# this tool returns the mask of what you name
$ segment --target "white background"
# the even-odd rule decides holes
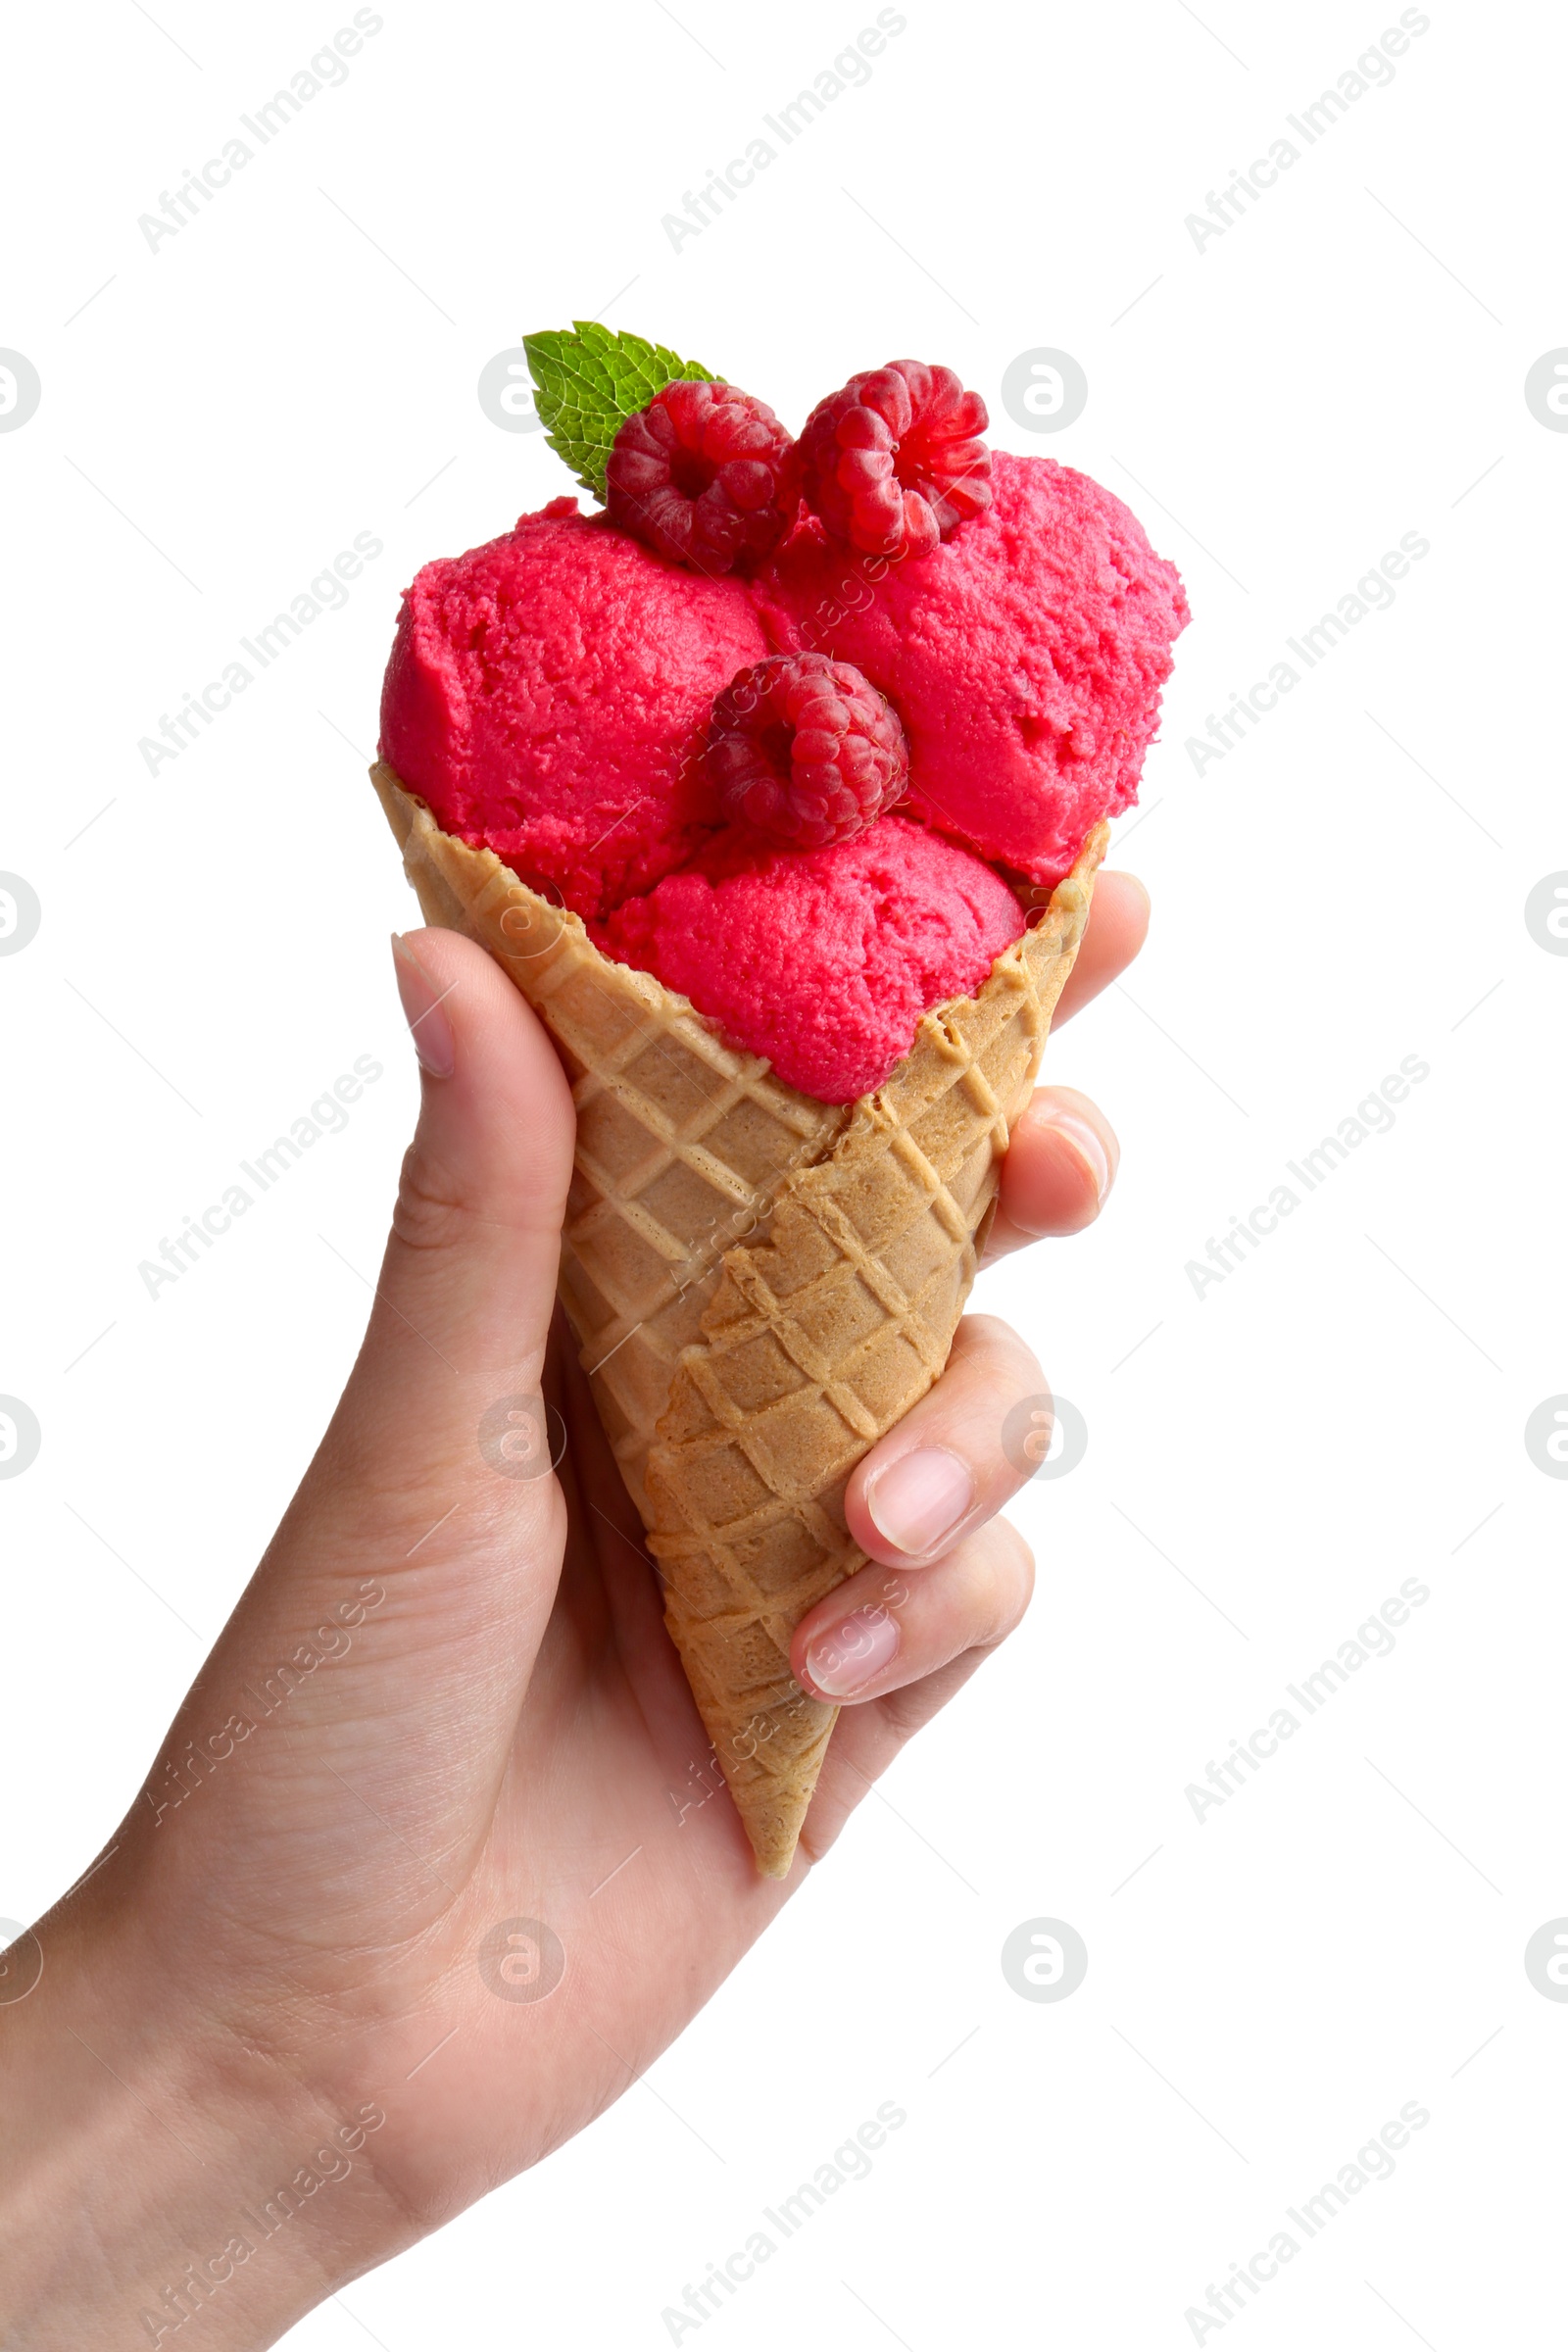
[[[39,892],[43,927],[0,971],[10,1107],[1,1387],[39,1415],[43,1450],[0,1494],[6,1648],[0,1915],[25,1921],[82,1870],[118,1817],[301,1471],[350,1363],[416,1092],[384,939],[417,917],[364,774],[399,592],[422,561],[489,537],[570,484],[541,436],[499,431],[475,399],[481,366],[525,330],[601,313],[733,376],[792,422],[854,370],[905,353],[950,363],[991,402],[997,443],[1065,459],[1124,495],[1186,578],[1194,611],[1125,853],[1156,901],[1147,956],[1050,1054],[1118,1123],[1125,1161],[1102,1226],[987,1279],[980,1298],[1019,1320],[1090,1430],[1083,1465],[1018,1501],[1043,1573],[1028,1626],[891,1776],[777,1928],[650,2078],[578,2143],[309,2321],[301,2348],[665,2344],[662,2312],[887,2099],[908,2123],[700,2335],[703,2344],[1180,2346],[1186,2313],[1409,2100],[1431,2123],[1211,2343],[1447,2351],[1544,2340],[1558,2286],[1567,2011],[1526,1981],[1526,1937],[1568,1908],[1560,1760],[1567,1490],[1526,1454],[1526,1416],[1567,1387],[1560,1235],[1565,960],[1526,930],[1526,894],[1568,862],[1558,718],[1564,438],[1526,409],[1526,368],[1568,339],[1561,245],[1561,19],[1435,1],[1428,32],[1241,220],[1199,250],[1184,221],[1398,19],[1375,0],[1021,9],[910,1],[906,31],[719,220],[674,251],[661,221],[875,17],[852,0],[745,12],[702,0],[554,10],[396,4],[358,59],[181,232],[151,251],[136,221],[350,20],[347,6],[98,2],[14,30],[5,181],[14,247],[0,336],[40,370],[41,407],[0,444],[9,702],[0,861]],[[351,1117],[175,1286],[149,1299],[136,1266],[363,1054],[386,1065]],[[150,776],[136,746],[363,530],[384,555],[193,747]],[[1431,552],[1241,747],[1198,775],[1183,746],[1408,531]],[[1409,1577],[1431,1597],[1251,1781],[1200,1821],[1184,1791]],[[1199,1297],[1185,1268],[1409,1054],[1431,1076],[1240,1269]],[[1020,2000],[998,1964],[1008,1931],[1038,1915],[1068,1920],[1088,1942],[1088,1981],[1059,2005]],[[1045,345],[1081,361],[1091,397],[1069,430],[1035,437],[1001,409],[1007,362]]]

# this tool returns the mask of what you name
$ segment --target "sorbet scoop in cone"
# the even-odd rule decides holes
[[[483,546],[425,564],[406,594],[383,688],[377,787],[427,920],[466,931],[502,964],[550,1029],[571,1082],[578,1127],[558,1284],[598,1411],[659,1566],[667,1626],[762,1873],[788,1874],[837,1711],[795,1682],[790,1642],[808,1610],[866,1562],[845,1523],[849,1475],[943,1373],[993,1213],[1001,1164],[1083,935],[1110,818],[1131,804],[1187,607],[1180,580],[1119,499],[1070,467],[987,448],[985,402],[945,366],[900,359],[853,375],[791,433],[764,401],[658,344],[586,322],[524,339],[546,438],[604,511],[558,499]]]

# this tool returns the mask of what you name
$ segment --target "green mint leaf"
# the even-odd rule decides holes
[[[536,390],[536,406],[550,444],[593,496],[604,501],[606,465],[617,430],[625,418],[643,408],[663,385],[675,379],[713,380],[708,368],[630,333],[615,333],[593,321],[576,321],[571,331],[549,330],[522,337]]]

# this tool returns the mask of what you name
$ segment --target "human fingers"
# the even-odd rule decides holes
[[[1006,1520],[984,1523],[935,1564],[916,1570],[868,1565],[824,1599],[801,1622],[791,1652],[796,1677],[812,1695],[843,1704],[875,1700],[936,1673],[970,1651],[991,1648],[1018,1624],[1033,1589],[1033,1560],[1028,1545]]]
[[[953,1595],[961,1630],[982,1634],[990,1624],[1000,1627],[999,1635],[958,1650],[948,1662],[901,1684],[894,1666],[879,1693],[867,1686],[864,1703],[841,1706],[800,1843],[807,1859],[814,1864],[830,1849],[848,1818],[911,1739],[937,1716],[981,1666],[1016,1621],[1007,1604],[1008,1594],[1026,1601],[1030,1571],[1026,1550],[1009,1523],[998,1518],[982,1528],[960,1547],[986,1556],[963,1562],[958,1554],[939,1569],[920,1572],[926,1580],[942,1576],[950,1565],[959,1567],[970,1596],[965,1604],[956,1586]],[[1012,1560],[1005,1555],[1015,1544],[1020,1552]]]
[[[946,1370],[930,1391],[862,1459],[849,1481],[844,1504],[850,1532],[868,1558],[888,1567],[919,1566],[943,1555],[980,1522],[992,1516],[1032,1474],[1033,1463],[1021,1453],[1012,1461],[1004,1444],[1004,1422],[1014,1404],[1043,1396],[1047,1384],[1032,1350],[1006,1323],[989,1315],[969,1315],[960,1320]]]
[[[1071,1088],[1039,1087],[1015,1123],[1002,1169],[998,1209],[984,1253],[988,1262],[1039,1238],[1078,1233],[1096,1220],[1113,1184],[1119,1163],[1119,1143],[1106,1117],[1089,1098]]]

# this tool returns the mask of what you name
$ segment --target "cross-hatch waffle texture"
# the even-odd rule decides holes
[[[552,1030],[571,1080],[579,1126],[559,1287],[603,1421],[663,1577],[666,1620],[762,1872],[787,1873],[837,1710],[804,1694],[787,1662],[794,1627],[824,1594],[866,1563],[844,1524],[844,1487],[858,1460],[933,1384],[945,1364],[990,1221],[1009,1125],[1028,1096],[1054,1005],[1076,956],[1108,829],[1099,825],[1040,920],[999,958],[979,992],[924,1015],[911,1050],[879,1090],[846,1108],[824,1105],[780,1083],[759,1057],[730,1049],[685,999],[599,953],[577,917],[530,891],[493,855],[446,836],[383,762],[370,771],[427,921],[463,931],[489,949]]]

